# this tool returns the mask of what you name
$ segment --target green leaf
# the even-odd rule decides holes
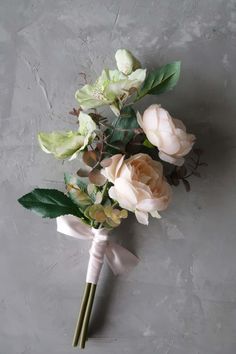
[[[148,148],[155,148],[155,146],[147,139],[145,139],[143,143],[144,146]]]
[[[175,62],[171,63],[164,66],[159,69],[155,70],[148,74],[145,80],[143,85],[139,91],[135,100],[136,101],[140,100],[143,97],[148,94],[155,95],[157,95],[170,90],[177,84],[180,74],[180,68],[181,64],[180,60]]]
[[[78,178],[78,176],[69,174],[70,173],[66,173],[65,172],[64,177],[65,184],[75,184],[82,190],[80,191],[87,192],[87,183],[85,183],[85,182]]]
[[[92,200],[87,191],[87,184],[79,179],[77,175],[72,175],[65,173],[64,178],[66,186],[70,199],[77,205],[79,209],[83,212],[86,207],[91,204],[92,204]]]
[[[133,138],[134,134],[134,129],[139,127],[137,120],[135,111],[130,107],[128,106],[129,107],[125,107],[121,110],[121,114],[114,126],[115,129],[109,140],[109,143],[112,143],[120,141],[125,145]]]
[[[30,210],[43,217],[55,218],[59,216],[64,215],[71,214],[83,218],[83,215],[78,209],[69,197],[66,196],[63,192],[53,189],[40,189],[38,188],[18,199],[18,202],[25,208]]]

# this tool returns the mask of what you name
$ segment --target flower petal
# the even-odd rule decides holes
[[[171,164],[178,166],[182,166],[184,163],[185,159],[183,157],[179,157],[181,158],[171,156],[161,151],[159,151],[159,154],[158,154],[161,160],[165,161]]]
[[[90,115],[87,114],[81,111],[79,115],[79,133],[84,136],[90,135],[95,129],[96,131],[96,124],[90,116]]]
[[[138,210],[135,210],[135,215],[136,217],[138,222],[145,225],[148,225],[149,221],[148,223],[148,214],[149,213]]]
[[[71,131],[67,132],[56,132],[46,133],[42,132],[38,134],[38,139],[41,149],[46,152],[52,154],[58,159],[64,159],[70,157],[82,148],[85,142],[85,137],[79,134],[79,132],[74,132]]]
[[[160,204],[159,200],[157,199],[144,199],[137,204],[137,208],[142,211],[148,212],[152,212],[156,210],[159,210]]]

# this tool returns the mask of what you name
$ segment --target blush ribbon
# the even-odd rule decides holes
[[[136,256],[126,249],[118,244],[110,241],[108,234],[109,230],[104,228],[100,229],[91,228],[91,227],[81,222],[81,221],[78,217],[71,215],[65,215],[56,218],[57,224],[57,231],[63,234],[84,240],[92,240],[92,244],[89,252],[90,256],[87,271],[86,282],[89,283],[97,284],[103,263],[105,257],[108,264],[115,275],[122,274],[134,267],[140,261]]]

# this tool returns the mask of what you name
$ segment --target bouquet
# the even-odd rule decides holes
[[[83,164],[74,175],[64,173],[65,192],[54,189],[43,189],[37,188],[19,199],[20,204],[43,217],[56,218],[58,232],[80,239],[91,239],[91,244],[85,288],[72,346],[84,348],[87,337],[89,322],[100,272],[105,258],[115,275],[121,274],[137,264],[138,258],[120,245],[110,241],[109,232],[120,225],[123,219],[127,218],[129,212],[134,213],[139,223],[148,225],[149,216],[158,219],[171,202],[172,185],[176,186],[182,181],[188,192],[190,187],[188,179],[193,174],[198,175],[197,169],[200,164],[200,150],[195,149],[188,163],[185,158],[195,144],[195,136],[186,132],[186,127],[181,120],[174,118],[159,104],[152,104],[142,113],[135,110],[135,104],[147,95],[157,95],[172,89],[177,83],[180,73],[180,62],[176,61],[150,72],[145,69],[129,50],[119,49],[115,55],[117,70],[104,69],[95,82],[84,86],[74,94],[79,106],[70,112],[75,117],[79,125],[72,131],[39,132],[38,137],[39,144],[42,150],[60,160],[80,160]],[[109,118],[96,109],[107,105],[113,113]]]

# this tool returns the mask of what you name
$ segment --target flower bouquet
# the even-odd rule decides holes
[[[71,131],[55,132],[39,132],[38,139],[40,146],[44,152],[51,154],[57,159],[81,160],[84,166],[73,175],[65,173],[65,192],[52,189],[43,189],[37,188],[19,199],[20,204],[43,217],[56,218],[58,232],[80,239],[91,239],[91,244],[85,288],[72,346],[84,348],[87,337],[89,322],[100,272],[105,257],[114,274],[121,274],[137,264],[138,258],[123,247],[110,241],[109,232],[120,225],[122,219],[127,218],[129,212],[135,213],[138,222],[147,225],[149,216],[160,218],[160,213],[166,209],[171,201],[172,185],[177,185],[182,181],[188,192],[189,188],[188,177],[197,173],[197,168],[200,164],[200,150],[195,150],[196,157],[191,157],[191,164],[185,163],[185,157],[192,148],[195,141],[195,136],[186,132],[185,126],[181,120],[174,118],[158,104],[153,104],[141,114],[135,110],[134,104],[148,95],[158,95],[173,88],[179,79],[180,69],[180,62],[173,62],[151,72],[141,67],[140,63],[128,50],[120,49],[115,54],[117,69],[104,69],[94,84],[86,84],[74,94],[80,106],[69,113],[75,116],[80,126]],[[114,115],[111,119],[98,112],[97,107],[109,106]]]

